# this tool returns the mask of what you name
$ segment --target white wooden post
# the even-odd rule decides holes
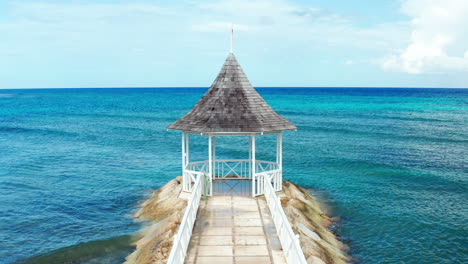
[[[187,166],[190,162],[190,146],[189,148],[190,141],[190,137],[189,139],[190,134],[189,133],[185,133],[186,137],[185,142],[186,146],[185,147],[185,166]]]
[[[186,164],[186,156],[185,149],[186,145],[185,140],[186,139],[185,132],[182,132],[182,175],[184,175],[184,172]]]
[[[186,179],[185,171],[186,163],[186,154],[185,149],[186,145],[185,140],[186,139],[185,132],[182,132],[182,140],[181,144],[182,150],[181,152],[182,156],[182,181],[183,191],[189,191],[187,187],[188,185],[188,179]]]
[[[248,177],[252,180],[253,178],[253,174],[252,176],[251,171],[252,165],[251,167],[252,151],[252,139],[250,135],[249,137],[249,150],[248,167]]]
[[[253,179],[252,170],[252,138],[253,137],[249,136],[249,175],[251,179]]]
[[[210,193],[211,193],[211,189],[213,170],[213,164],[212,149],[213,151],[212,144],[212,136],[209,136],[208,139],[208,152],[209,159],[208,163],[209,169],[208,171],[210,184],[210,191],[207,192]]]
[[[212,167],[213,165],[212,171],[213,169],[213,177],[215,178],[217,174],[216,171],[216,141],[217,137],[215,136],[213,136],[213,148],[212,152],[213,158],[213,163]]]
[[[279,174],[275,182],[275,190],[278,191],[282,190],[282,132],[278,132],[280,133],[277,133],[277,160],[276,160],[279,172]]]
[[[255,151],[255,135],[251,136],[250,135],[251,149],[251,166],[252,184],[252,195],[254,198],[255,194],[255,185],[256,185],[255,181],[256,177],[255,176],[256,170]]]

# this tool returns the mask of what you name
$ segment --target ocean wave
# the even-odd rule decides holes
[[[0,92],[0,99],[8,99],[16,97],[16,94],[1,94]]]
[[[455,121],[452,119],[446,119],[430,117],[413,116],[412,114],[408,115],[403,113],[400,115],[378,114],[360,113],[356,113],[356,111],[348,113],[333,113],[333,115],[328,114],[326,117],[331,117],[339,118],[343,120],[349,120],[349,118],[355,119],[376,120],[395,120],[421,122],[435,122],[452,123]],[[305,114],[303,110],[299,111],[288,110],[284,111],[278,111],[279,114],[287,116],[298,116],[303,117]],[[324,117],[326,112],[321,110],[321,111],[307,113],[306,115],[310,117],[316,116],[317,117]]]
[[[28,184],[19,182],[5,182],[1,183],[2,188],[13,189],[11,190],[23,189],[34,190],[38,190],[42,189],[42,188]]]
[[[328,132],[326,133],[332,132],[345,134],[364,135],[375,137],[384,138],[388,138],[408,140],[413,141],[413,140],[420,141],[424,141],[442,143],[464,143],[464,144],[468,143],[468,140],[462,139],[452,138],[432,137],[419,135],[417,136],[397,134],[384,133],[380,132],[359,130],[344,128],[338,128],[334,127],[334,128],[329,127],[317,126],[318,127],[310,126],[301,126],[297,129],[321,132]]]
[[[155,121],[159,121],[172,122],[176,120],[172,117],[164,117],[160,115],[129,115],[117,114],[97,113],[63,113],[69,116],[87,117],[98,118],[115,118],[140,120]]]
[[[8,126],[0,126],[0,132],[19,133],[29,133],[34,134],[32,133],[48,135],[54,134],[56,135],[77,136],[78,136],[78,134],[64,131],[46,128],[28,128],[24,127]]]

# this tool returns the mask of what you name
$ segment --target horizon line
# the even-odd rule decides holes
[[[181,89],[185,88],[204,89],[209,89],[211,86],[153,86],[136,86],[134,87],[35,87],[13,88],[0,88],[0,90],[28,90],[61,89]],[[282,88],[290,89],[325,88],[330,88],[348,89],[352,88],[373,89],[467,89],[468,87],[407,87],[385,86],[254,86],[254,88],[275,88],[273,89]]]

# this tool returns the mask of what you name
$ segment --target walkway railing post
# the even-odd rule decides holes
[[[210,186],[210,182],[207,174],[206,173],[202,173],[204,174],[201,174],[202,178],[202,187],[203,199],[206,200],[208,199]]]

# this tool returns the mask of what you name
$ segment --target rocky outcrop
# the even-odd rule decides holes
[[[349,262],[350,258],[346,253],[347,249],[346,245],[339,241],[336,237],[327,227],[332,223],[332,219],[326,216],[321,209],[317,201],[304,189],[288,181],[283,181],[283,191],[277,193],[280,198],[283,209],[288,218],[295,233],[298,234],[301,246],[308,263],[321,264],[321,263],[334,264],[340,264]]]
[[[142,203],[140,208],[134,215],[135,218],[148,221],[148,225],[142,232],[142,238],[136,242],[136,250],[129,256],[124,264],[143,264],[166,263],[168,257],[172,247],[173,239],[177,231],[185,211],[187,203],[187,194],[182,192],[181,176],[169,182],[153,193],[151,197]]]

